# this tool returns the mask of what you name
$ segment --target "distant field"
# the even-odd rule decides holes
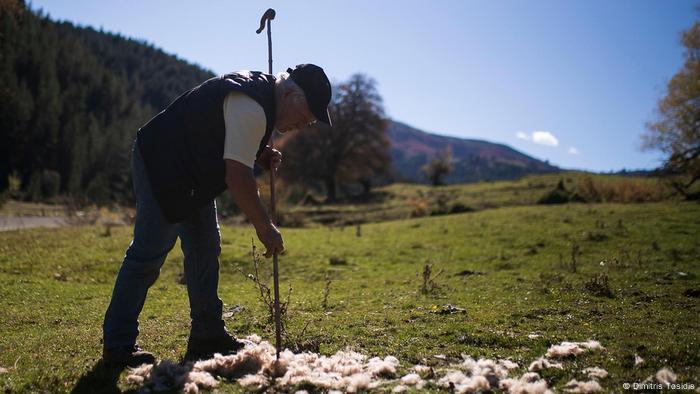
[[[630,177],[573,172],[564,173],[528,176],[518,180],[511,181],[483,182],[435,187],[417,184],[395,184],[375,189],[367,201],[346,201],[336,204],[313,205],[309,204],[282,204],[282,222],[295,226],[303,225],[310,226],[318,223],[336,225],[392,220],[457,212],[468,210],[480,210],[499,207],[531,205],[536,204],[541,198],[554,189],[561,180],[567,191],[578,191],[588,193],[599,192],[599,202],[652,202],[670,199],[673,191],[657,177]],[[266,185],[261,185],[261,195],[268,196]]]
[[[586,353],[566,362],[564,370],[548,369],[540,373],[558,392],[570,378],[585,379],[580,370],[597,365],[611,374],[600,381],[605,391],[619,392],[624,382],[639,382],[663,367],[671,368],[682,382],[700,383],[700,306],[698,300],[700,289],[700,204],[683,202],[633,204],[578,204],[507,207],[453,215],[383,222],[343,228],[322,227],[283,230],[288,251],[281,259],[281,288],[292,287],[286,344],[294,348],[318,348],[324,355],[349,347],[371,356],[395,355],[402,363],[402,373],[415,363],[423,362],[439,366],[443,361],[432,356],[443,353],[449,361],[461,356],[510,358],[521,366],[516,375],[523,374],[529,362],[544,354],[549,346],[564,341],[599,340],[606,351]],[[101,322],[124,250],[130,241],[131,227],[114,227],[108,236],[101,225],[0,232],[0,368],[0,388],[10,392],[63,391],[94,389],[128,389],[123,376],[106,376],[93,369],[100,356]],[[182,256],[177,246],[166,262],[141,315],[141,344],[159,357],[177,360],[184,354],[188,332],[188,305],[185,287],[179,284]],[[250,272],[252,227],[224,227],[220,294],[226,305],[228,327],[240,336],[256,332],[271,341],[275,334],[254,286],[239,271]],[[481,184],[459,198],[467,205],[478,206],[479,201],[508,206],[520,184],[523,190],[546,190],[530,180],[505,185]],[[425,264],[431,265],[434,287],[426,294],[421,293]],[[235,383],[223,383],[220,392],[241,391]],[[576,273],[571,267],[573,245],[578,245]],[[397,185],[396,195],[421,190]],[[633,368],[635,353],[646,360],[640,368]],[[450,313],[447,304],[466,309],[466,313]],[[322,306],[327,280],[331,280],[326,305]],[[538,193],[524,193],[518,197],[536,199]],[[269,275],[269,260],[264,267]]]

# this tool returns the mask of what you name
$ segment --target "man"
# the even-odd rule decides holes
[[[268,216],[261,202],[253,174],[254,162],[273,171],[281,164],[281,153],[266,145],[274,129],[284,132],[300,129],[318,120],[331,125],[327,107],[331,97],[331,86],[322,68],[312,64],[302,64],[276,77],[258,72],[240,71],[211,79],[184,93],[138,131],[133,151],[133,173],[137,210],[133,241],[127,250],[116,281],[103,326],[103,360],[110,365],[131,366],[154,362],[153,354],[141,350],[136,343],[138,332],[138,317],[143,307],[148,289],[156,280],[163,262],[179,236],[184,256],[184,269],[190,306],[191,327],[186,359],[204,358],[216,353],[228,354],[242,347],[226,330],[222,318],[222,303],[217,294],[220,245],[220,235],[216,212],[215,197],[225,190],[229,190],[235,202],[254,226],[258,237],[266,249],[265,256],[269,257],[284,250],[282,236]]]

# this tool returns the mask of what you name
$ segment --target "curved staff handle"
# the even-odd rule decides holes
[[[271,28],[271,20],[275,19],[276,14],[275,9],[270,8],[262,15],[260,22],[260,27],[256,31],[257,34],[259,34],[265,29],[265,24],[267,21],[268,50],[268,73],[272,75],[272,51]]]
[[[271,8],[265,12],[261,18],[260,23],[260,27],[256,31],[257,34],[259,34],[263,31],[265,26],[265,22],[268,20],[272,20],[275,18],[276,14],[275,10]]]

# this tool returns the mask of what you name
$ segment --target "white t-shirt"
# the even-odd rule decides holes
[[[237,161],[251,168],[253,168],[259,146],[261,141],[265,134],[266,126],[266,119],[264,111],[261,105],[244,93],[238,92],[233,92],[228,94],[223,103],[223,113],[225,124],[225,134],[224,153],[223,158]]]

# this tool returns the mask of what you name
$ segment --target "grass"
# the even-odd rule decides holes
[[[573,378],[582,379],[581,369],[598,365],[611,373],[600,382],[606,391],[621,391],[622,383],[640,381],[666,365],[679,375],[679,382],[700,383],[699,259],[700,207],[697,203],[663,202],[638,204],[578,204],[504,207],[460,214],[363,224],[359,233],[354,227],[321,227],[283,230],[287,251],[280,259],[281,289],[293,288],[287,323],[287,346],[299,348],[316,347],[326,355],[349,346],[370,356],[396,355],[405,369],[419,362],[436,363],[435,355],[509,358],[524,367],[546,352],[549,345],[565,341],[598,339],[607,351],[587,353],[565,363],[565,370],[545,370],[542,375],[557,389]],[[132,233],[129,227],[114,227],[108,237],[100,225],[4,232],[0,235],[0,365],[9,371],[0,375],[0,387],[8,392],[129,390],[122,376],[108,375],[99,369],[101,325],[115,276]],[[252,272],[250,245],[253,228],[223,226],[220,295],[224,302],[228,328],[240,336],[255,333],[274,341],[274,328],[253,284],[238,271]],[[161,358],[177,360],[184,356],[189,324],[186,288],[177,282],[183,265],[178,245],[169,256],[142,312],[140,343]],[[425,295],[423,289],[425,264],[431,265],[433,285]],[[239,386],[227,382],[220,387],[220,392],[240,392]],[[466,313],[441,313],[447,304],[466,309]],[[635,353],[647,360],[640,369],[632,368]],[[571,267],[573,245],[578,245],[576,272]],[[270,276],[271,260],[264,261],[263,275]],[[537,338],[528,338],[529,333],[542,334]]]

